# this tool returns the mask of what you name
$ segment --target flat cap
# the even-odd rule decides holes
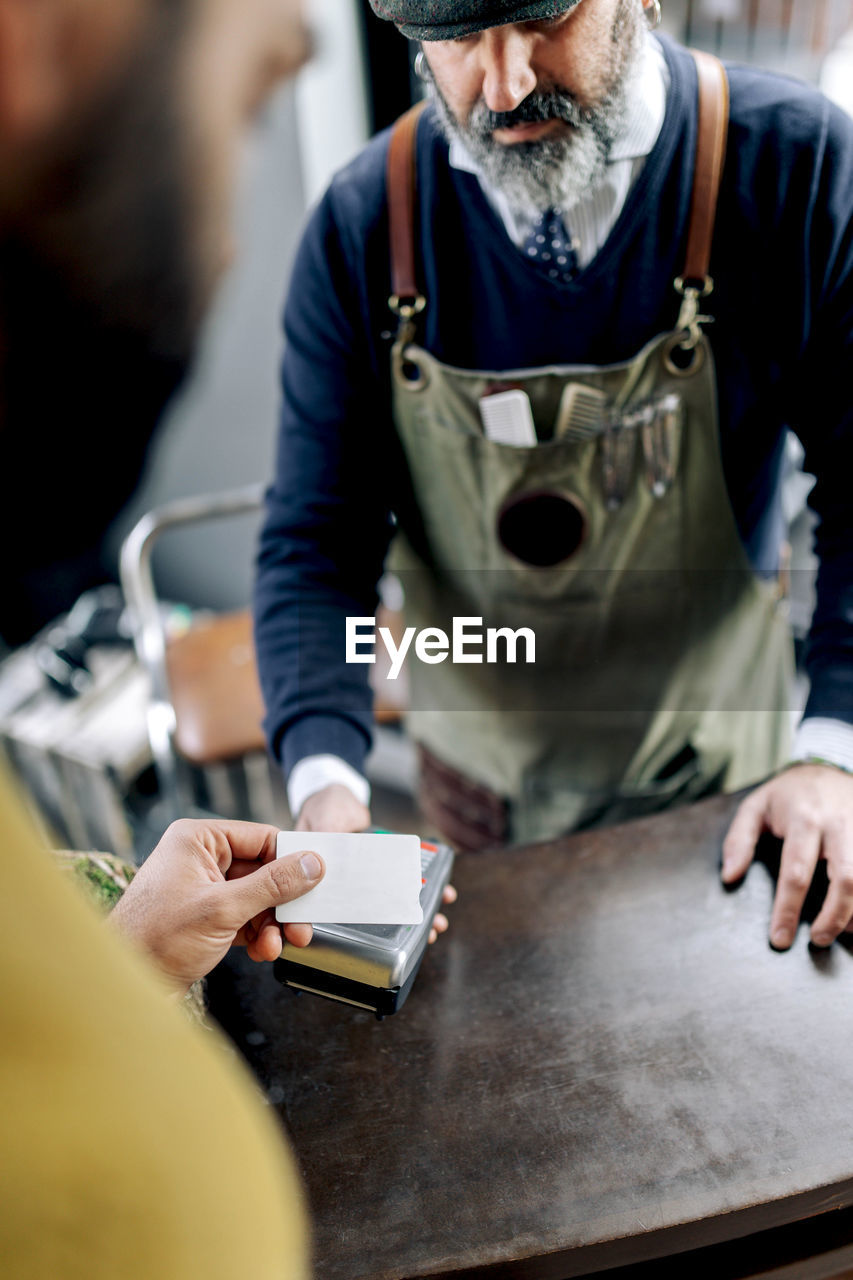
[[[513,23],[553,18],[573,8],[580,0],[529,0],[520,2],[511,0],[370,0],[371,6],[379,17],[394,22],[406,37],[422,41],[455,39],[487,28]]]

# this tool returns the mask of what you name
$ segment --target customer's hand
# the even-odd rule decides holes
[[[770,926],[770,942],[777,949],[788,949],[794,941],[803,906],[819,859],[826,859],[829,887],[819,914],[811,926],[811,942],[826,947],[853,923],[853,778],[834,767],[804,763],[790,767],[748,795],[739,808],[723,844],[723,882],[733,884],[745,874],[753,859],[756,843],[764,830],[783,840],[779,876]]]
[[[295,827],[296,831],[349,832],[362,831],[369,827],[371,819],[369,810],[355,798],[351,791],[344,784],[334,783],[308,797],[303,804]],[[434,918],[429,937],[430,943],[435,942],[439,934],[445,932],[450,925],[444,913],[438,913]],[[449,885],[445,888],[442,901],[445,906],[457,901],[457,892],[454,886]]]
[[[277,959],[282,949],[282,928],[274,919],[274,906],[297,899],[316,885],[326,872],[321,858],[309,851],[276,860],[276,827],[245,822],[183,820],[172,824],[133,880],[110,917],[117,927],[149,953],[169,980],[182,992],[212,969],[233,945],[245,945],[252,959],[265,962]],[[311,924],[286,924],[283,931],[289,942],[306,947],[312,938]]]

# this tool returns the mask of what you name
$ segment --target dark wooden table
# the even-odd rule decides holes
[[[834,1276],[853,1260],[853,1092],[853,958],[842,944],[816,953],[803,926],[790,953],[773,953],[766,940],[774,880],[766,865],[756,865],[738,891],[726,893],[718,880],[719,850],[735,801],[721,798],[656,818],[532,848],[459,859],[454,879],[460,891],[449,934],[428,954],[407,1005],[381,1024],[366,1013],[289,992],[256,967],[238,960],[214,982],[214,1008],[248,1056],[292,1138],[306,1181],[314,1222],[317,1280],[486,1276],[559,1280],[629,1266],[633,1276]],[[785,1234],[785,1224],[812,1219],[806,1234]]]

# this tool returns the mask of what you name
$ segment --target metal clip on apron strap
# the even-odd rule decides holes
[[[682,300],[672,352],[692,353],[701,340],[701,326],[713,318],[699,313],[700,300],[710,295],[714,287],[709,268],[718,197],[726,150],[729,100],[728,81],[721,61],[701,51],[691,51],[696,64],[699,84],[699,107],[695,169],[685,268],[674,284]],[[392,294],[388,304],[398,319],[397,342],[402,348],[414,339],[416,316],[425,309],[426,299],[417,285],[415,261],[415,205],[416,185],[415,140],[418,121],[426,103],[420,101],[394,125],[387,162],[387,190],[391,255]]]
[[[703,324],[712,322],[713,317],[699,313],[700,301],[712,293],[714,284],[709,268],[720,186],[725,159],[729,116],[729,87],[725,69],[718,59],[704,52],[693,50],[692,55],[696,63],[699,87],[699,103],[696,154],[685,269],[673,284],[683,301],[676,326],[679,336],[668,351],[670,361],[677,350],[684,354],[693,352],[701,340]]]

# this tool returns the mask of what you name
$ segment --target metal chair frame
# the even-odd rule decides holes
[[[151,700],[147,715],[147,729],[162,802],[167,812],[176,817],[186,813],[188,806],[181,793],[180,765],[174,742],[176,716],[169,685],[166,662],[167,639],[153,577],[152,556],[155,544],[164,532],[200,522],[250,514],[261,510],[264,491],[262,483],[214,494],[193,496],[165,503],[145,514],[128,534],[122,546],[120,558],[120,577],[125,597],[133,618],[134,641],[137,654],[151,681]]]

